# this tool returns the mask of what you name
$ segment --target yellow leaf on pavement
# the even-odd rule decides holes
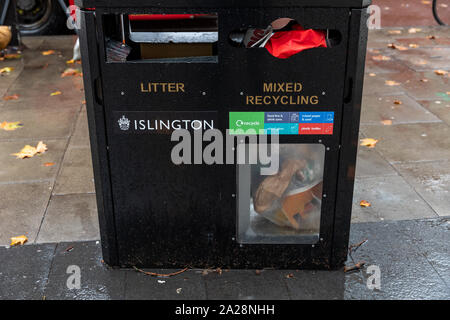
[[[36,148],[37,153],[43,153],[48,150],[47,145],[42,142],[44,141],[39,141],[39,142]]]
[[[3,121],[5,122],[0,123],[0,129],[2,129],[6,131],[12,131],[17,129],[23,126],[20,122],[9,122]]]
[[[378,141],[378,140],[370,138],[363,138],[365,139],[361,139],[361,143],[360,144],[361,146],[365,146],[369,148],[371,148],[375,147],[375,146]]]
[[[55,54],[55,51],[53,50],[46,50],[48,51],[44,51],[43,50],[42,55],[46,56],[50,55]]]
[[[8,74],[14,70],[14,68],[12,67],[5,67],[1,69],[0,70],[0,74]]]
[[[385,83],[386,85],[391,86],[396,86],[401,84],[397,82],[392,80],[386,80]]]
[[[378,56],[373,56],[372,59],[376,61],[387,61],[391,60],[391,58],[387,56],[381,55],[376,55]]]
[[[25,244],[28,240],[28,238],[24,235],[20,235],[22,236],[12,237],[11,238],[11,244],[9,245],[13,246],[17,245],[21,245]]]
[[[361,200],[363,201],[360,201],[360,206],[363,207],[370,207],[371,205],[371,203],[365,200]]]
[[[35,147],[28,145],[25,146],[20,152],[12,154],[13,155],[18,159],[30,158],[34,156],[39,153],[43,153],[48,150],[47,145],[45,144],[41,141],[39,141],[38,145]]]
[[[55,96],[60,95],[63,93],[60,91],[56,91],[54,92],[53,92],[49,95],[51,96]]]
[[[81,76],[82,74],[80,70],[71,68],[67,68],[61,75],[61,77],[72,76]]]
[[[390,119],[386,120],[382,120],[381,123],[384,125],[392,125],[392,120],[388,120]]]

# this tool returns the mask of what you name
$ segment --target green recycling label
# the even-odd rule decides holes
[[[255,130],[257,134],[262,130],[264,130],[264,122],[265,112],[229,112],[229,128],[232,132],[235,131],[241,130],[245,131],[250,130]]]

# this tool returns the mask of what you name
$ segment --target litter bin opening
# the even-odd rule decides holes
[[[201,13],[197,14],[131,14],[127,15],[109,14],[104,16],[105,40],[107,62],[143,61],[156,62],[217,62],[218,18],[216,13]]]
[[[342,36],[338,30],[330,29],[311,29],[305,28],[295,20],[290,18],[281,18],[274,21],[265,28],[256,27],[242,28],[232,31],[229,35],[229,41],[232,46],[249,49],[264,48],[274,57],[282,59],[286,59],[303,51],[316,48],[329,48],[336,47],[341,42]]]

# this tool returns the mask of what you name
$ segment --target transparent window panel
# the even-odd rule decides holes
[[[322,144],[280,144],[279,151],[279,167],[277,173],[270,175],[261,175],[262,164],[250,164],[238,165],[238,242],[243,243],[280,244],[307,244],[316,243],[319,239],[325,149]]]

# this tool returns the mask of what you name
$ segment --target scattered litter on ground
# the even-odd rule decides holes
[[[145,271],[134,266],[133,265],[133,269],[134,269],[139,272],[143,273],[150,276],[161,277],[169,277],[177,275],[182,273],[188,270],[188,268],[185,268],[179,271],[171,273],[165,274],[160,274],[158,273]]]
[[[28,238],[24,235],[20,235],[22,236],[11,237],[11,241],[10,246],[22,245],[26,243],[28,240]]]

